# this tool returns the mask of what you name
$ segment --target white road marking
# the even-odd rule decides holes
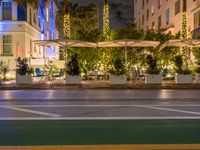
[[[91,105],[83,105],[85,104],[79,105],[69,105],[71,104],[67,105],[50,105],[46,104],[48,105],[11,105],[14,107],[30,108],[37,108],[41,107],[42,108],[57,107],[61,108],[62,107],[137,107],[139,106],[144,107],[142,106],[147,107],[145,106],[152,107],[200,107],[200,104],[187,104],[189,105],[183,104],[168,104],[170,105],[165,104],[161,105],[163,104],[153,105],[119,105],[121,104],[117,105],[97,105],[99,104]]]
[[[0,117],[0,121],[10,121],[15,120],[13,121],[18,120],[28,120],[26,121],[31,120],[76,120],[74,121],[83,120],[186,120],[184,119],[189,120],[198,120],[200,119],[200,115],[199,117],[190,116],[180,117],[168,116],[164,117],[158,116],[150,117],[152,116],[148,116],[144,117],[56,117],[58,118],[50,117]]]
[[[32,110],[21,108],[19,108],[11,106],[0,106],[2,108],[4,108],[18,111],[32,113],[33,114],[42,115],[50,117],[59,117],[62,115],[57,114],[49,113],[38,111]]]
[[[138,105],[137,107],[145,108],[152,109],[160,110],[169,111],[181,113],[192,114],[196,115],[200,115],[200,112],[187,111],[183,110],[168,108],[163,108],[159,107],[149,106],[139,105],[141,106]]]

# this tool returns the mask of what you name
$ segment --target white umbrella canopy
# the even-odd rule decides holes
[[[171,46],[178,47],[200,47],[200,40],[196,39],[178,39],[174,40],[170,40],[165,43],[162,45],[161,44],[160,50],[161,50],[166,47],[173,47]]]
[[[159,45],[160,43],[161,42],[154,41],[136,40],[128,39],[124,39],[122,40],[116,40],[112,41],[100,42],[97,43],[97,47],[155,47]]]
[[[75,47],[85,47],[94,48],[96,47],[96,43],[89,42],[77,40],[60,39],[59,39],[54,39],[56,40],[37,40],[33,42],[37,45],[48,46],[60,46]]]

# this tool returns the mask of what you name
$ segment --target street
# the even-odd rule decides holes
[[[95,144],[200,144],[200,90],[79,90],[27,90],[5,91],[0,91],[0,146],[15,145],[19,145],[23,146],[30,145],[78,145],[82,144],[86,145]]]

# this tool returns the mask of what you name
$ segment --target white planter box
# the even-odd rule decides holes
[[[66,84],[81,84],[81,77],[80,76],[76,76],[66,75]]]
[[[195,74],[195,83],[200,83],[200,74]]]
[[[162,75],[160,74],[146,74],[145,77],[145,83],[150,84],[161,84],[162,82]]]
[[[176,74],[175,77],[175,83],[182,84],[187,84],[192,83],[193,79],[193,78],[192,74]]]
[[[33,79],[31,75],[26,75],[22,76],[18,74],[16,74],[16,84],[32,84],[33,83]]]
[[[113,74],[109,75],[109,78],[110,84],[126,84],[127,80],[127,79],[126,75],[122,75],[116,76],[118,75],[111,75]]]

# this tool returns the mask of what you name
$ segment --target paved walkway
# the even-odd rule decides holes
[[[190,84],[175,84],[174,81],[163,81],[162,84],[145,84],[144,81],[140,81],[134,82],[136,81],[130,81],[123,85],[111,85],[110,86],[109,81],[82,81],[80,85],[68,85],[63,82],[65,81],[47,82],[43,83],[39,83],[35,82],[34,84],[28,85],[18,85],[14,82],[16,81],[6,81],[8,82],[3,82],[1,86],[0,85],[0,90],[4,90],[25,89],[200,89],[200,84],[194,84],[196,83]]]

